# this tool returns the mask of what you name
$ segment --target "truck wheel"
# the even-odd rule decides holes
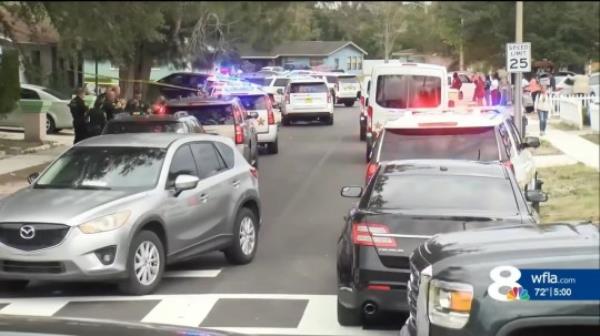
[[[338,301],[337,306],[337,313],[338,323],[342,326],[360,326],[362,323],[362,316],[359,310],[355,310],[346,308]]]
[[[53,134],[57,132],[56,125],[54,120],[48,113],[46,116],[47,120],[46,121],[46,133],[49,134]]]

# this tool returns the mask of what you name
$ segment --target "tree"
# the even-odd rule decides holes
[[[20,95],[19,74],[19,55],[16,49],[3,48],[0,54],[0,78],[3,80],[0,80],[0,115],[10,113],[14,108],[16,103],[19,99]]]

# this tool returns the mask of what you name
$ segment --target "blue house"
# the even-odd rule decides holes
[[[331,70],[343,70],[348,73],[360,73],[362,69],[362,62],[364,58],[368,53],[357,45],[350,41],[293,41],[289,42],[285,42],[277,46],[270,51],[257,51],[248,44],[237,45],[237,50],[241,59],[256,66],[257,70],[264,66],[284,66],[291,63],[295,65],[303,65],[314,69]]]

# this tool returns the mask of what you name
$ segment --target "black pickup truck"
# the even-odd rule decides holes
[[[412,253],[410,261],[411,273],[408,292],[410,315],[400,333],[401,336],[517,336],[600,335],[600,238],[598,226],[593,224],[554,224],[538,226],[512,226],[437,235],[421,245]],[[576,270],[583,270],[585,277],[550,279],[557,274],[575,274]],[[577,279],[577,285],[551,285],[558,283],[571,283]],[[534,282],[534,273],[539,275]]]

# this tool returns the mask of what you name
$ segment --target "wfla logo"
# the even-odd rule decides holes
[[[498,301],[526,301],[530,299],[528,291],[520,285],[517,281],[521,278],[521,274],[520,270],[512,266],[498,266],[491,270],[490,277],[494,282],[489,286],[487,291],[489,296]]]

